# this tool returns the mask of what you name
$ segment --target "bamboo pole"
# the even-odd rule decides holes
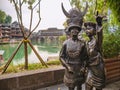
[[[24,41],[21,41],[17,48],[9,59],[7,63],[6,63],[2,72],[2,74],[6,71],[9,65],[16,54],[21,46],[23,42]]]
[[[47,65],[40,56],[37,52],[29,40],[28,42],[29,44],[32,49],[42,64],[42,65],[46,65],[44,66],[49,67]]]
[[[25,67],[23,68],[28,69],[28,53],[27,44],[27,40],[24,39],[23,42],[24,40],[24,49],[25,53],[24,51],[25,55]]]

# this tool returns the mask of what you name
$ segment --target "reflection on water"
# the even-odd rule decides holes
[[[37,51],[44,61],[47,61],[47,58],[50,56],[58,56],[59,54],[60,48],[61,48],[58,43],[33,43],[33,45]],[[16,49],[18,45],[19,44],[6,44],[4,45],[0,45],[0,50],[4,50],[5,52],[3,56],[5,61],[7,62],[7,61],[11,56]],[[12,61],[12,62],[14,65],[22,63],[24,63],[25,59],[24,61],[24,46],[22,45]],[[40,62],[36,55],[35,55],[33,51],[29,46],[28,44],[28,61],[29,63],[33,63]]]
[[[46,51],[51,54],[52,53],[58,53],[59,49],[60,49],[59,46],[59,45],[54,44],[50,43],[52,44],[46,44],[48,43],[41,44],[39,43],[37,47],[38,47],[39,51]]]

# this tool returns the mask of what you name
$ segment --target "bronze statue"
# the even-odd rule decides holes
[[[62,9],[64,13],[68,18],[67,23],[68,25],[67,30],[70,34],[70,38],[66,40],[63,44],[62,48],[60,52],[59,58],[62,64],[65,68],[64,82],[65,84],[69,89],[70,90],[74,90],[75,87],[77,87],[77,90],[82,90],[81,86],[85,81],[86,78],[85,73],[85,63],[87,59],[88,61],[87,49],[84,41],[78,39],[78,35],[81,30],[83,21],[83,16],[85,15],[87,8],[87,6],[85,10],[86,11],[80,12],[80,10],[76,9],[75,8],[70,10],[68,14],[64,8],[62,4]]]
[[[85,31],[88,36],[90,40],[87,43],[87,49],[89,57],[88,65],[88,69],[90,72],[89,71],[86,83],[86,90],[93,90],[93,86],[94,88],[95,86],[96,90],[102,90],[102,89],[105,85],[105,77],[104,62],[102,56],[102,48],[101,50],[103,37],[102,24],[102,19],[104,18],[99,15],[98,16],[97,14],[96,19],[97,24],[92,22],[88,22],[84,24],[84,25],[86,29]]]
[[[84,65],[85,59],[86,61],[88,57],[87,56],[87,50],[85,46],[85,43],[82,41],[78,39],[78,33],[80,32],[81,28],[77,25],[70,25],[68,28],[69,33],[70,31],[71,37],[72,38],[70,38],[64,42],[62,48],[60,52],[60,60],[62,64],[65,68],[64,82],[66,85],[67,87],[68,85],[69,90],[74,90],[75,86],[77,86],[77,90],[82,90],[81,87],[81,85],[85,82],[85,78]]]

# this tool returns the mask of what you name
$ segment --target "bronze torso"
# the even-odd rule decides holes
[[[72,71],[72,73],[71,73],[66,69],[65,68],[64,82],[66,85],[66,86],[70,87],[74,87],[78,85],[78,86],[84,83],[85,81],[85,73],[81,72],[81,70],[83,67],[84,61],[87,60],[87,51],[85,47],[85,43],[83,41],[79,40],[78,39],[74,41],[74,39],[73,41],[71,37],[70,39],[66,40],[63,44],[63,46],[60,53],[60,58],[64,60],[67,65],[70,66],[70,67]]]
[[[80,64],[81,62],[81,58],[80,57],[81,51],[84,45],[83,41],[81,44],[81,41],[78,40],[74,41],[71,39],[69,39],[65,42],[66,46],[66,53],[68,57],[66,57],[67,59],[66,63],[73,64]]]
[[[92,40],[87,43],[87,49],[89,57],[89,62],[88,60],[90,66],[91,65],[95,65],[99,64],[101,59],[100,58],[101,56],[99,52],[98,51],[96,40],[94,37]]]

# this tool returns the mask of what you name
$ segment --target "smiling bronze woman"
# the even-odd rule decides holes
[[[102,43],[103,36],[102,31],[102,18],[104,17],[98,16],[96,17],[97,25],[96,23],[88,22],[84,24],[85,28],[86,28],[85,31],[89,38],[89,41],[87,43],[87,49],[89,57],[88,66],[89,72],[86,83],[86,90],[93,90],[93,86],[94,88],[95,86],[96,90],[102,90],[102,89],[105,85],[105,75],[104,64],[102,56],[102,49],[101,51]]]

